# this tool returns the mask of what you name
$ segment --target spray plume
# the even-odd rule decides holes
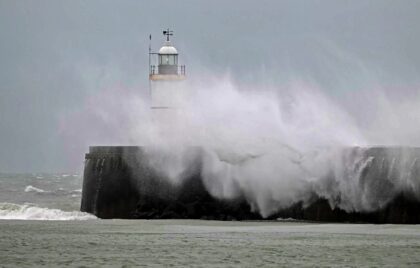
[[[372,157],[366,157],[365,151],[357,146],[365,147],[375,143],[373,139],[380,129],[371,128],[361,129],[354,117],[320,89],[301,82],[293,82],[282,88],[259,88],[249,91],[241,90],[230,78],[190,81],[186,84],[180,84],[178,89],[184,102],[183,107],[174,112],[170,119],[163,122],[155,119],[148,102],[134,94],[123,94],[119,91],[109,90],[88,100],[83,112],[73,114],[64,121],[84,126],[83,141],[91,143],[113,145],[139,145],[151,148],[151,164],[162,172],[174,183],[178,183],[193,160],[186,155],[188,146],[198,146],[204,150],[201,175],[206,187],[214,197],[226,199],[244,196],[253,209],[265,217],[298,201],[309,205],[314,194],[327,199],[332,207],[337,206],[348,211],[368,211],[381,208],[409,184],[418,197],[420,182],[412,175],[401,176],[413,168],[413,163],[399,162],[390,168],[398,169],[400,176],[394,176],[392,170],[386,174],[387,187],[380,187],[371,182],[362,181],[362,173],[366,167],[374,165]],[[388,102],[383,114],[398,122],[398,112],[392,102]],[[380,121],[373,120],[372,125],[386,126],[386,117]],[[86,133],[93,133],[91,139],[86,138]],[[162,162],[161,155],[169,156]],[[382,106],[385,98],[375,98],[381,101]],[[403,108],[415,107],[410,103]],[[414,133],[411,125],[409,133]],[[79,135],[73,132],[72,138]],[[398,137],[405,136],[399,132]]]

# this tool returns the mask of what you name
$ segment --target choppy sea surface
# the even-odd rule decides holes
[[[276,267],[420,267],[420,225],[326,224],[308,223],[281,220],[273,222],[228,222],[189,220],[100,220],[91,215],[79,212],[82,180],[78,174],[0,174],[0,267],[51,266],[98,267]]]
[[[79,212],[82,188],[82,177],[78,174],[52,174],[40,173],[18,174],[10,174],[0,173],[0,219],[40,220],[71,220],[91,218],[93,216]]]

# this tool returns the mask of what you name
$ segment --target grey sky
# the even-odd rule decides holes
[[[220,74],[229,71],[234,78],[242,83],[259,83],[267,79],[276,84],[295,75],[316,81],[329,95],[339,98],[343,91],[356,90],[366,84],[380,84],[387,88],[391,88],[389,94],[399,97],[411,95],[420,84],[420,1],[393,1],[389,0],[371,1],[293,1],[108,1],[0,0],[0,171],[58,171],[73,170],[80,167],[69,162],[65,142],[57,131],[60,115],[69,111],[78,109],[85,97],[93,91],[103,90],[107,85],[118,83],[130,88],[134,87],[147,89],[147,58],[148,34],[152,32],[154,48],[161,44],[161,29],[168,27],[174,28],[176,46],[181,52],[190,72],[203,67]],[[343,105],[351,109],[351,103],[342,99]],[[392,88],[398,88],[399,92],[392,92]]]

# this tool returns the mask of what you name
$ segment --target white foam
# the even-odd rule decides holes
[[[0,203],[0,219],[19,220],[58,220],[62,221],[71,220],[85,220],[96,219],[96,217],[90,214],[82,212],[76,211],[63,211],[59,209],[42,208],[37,206],[25,204],[24,205],[9,203]]]
[[[33,186],[32,185],[28,185],[28,187],[27,185],[24,191],[27,192],[32,192],[43,193],[48,192],[44,190]]]
[[[288,217],[290,218],[278,218],[275,220],[282,222],[294,222],[299,220],[292,218]]]

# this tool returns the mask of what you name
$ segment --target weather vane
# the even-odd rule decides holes
[[[173,35],[173,31],[168,29],[163,31],[163,35],[166,35],[167,39],[168,42],[169,40],[169,36],[172,36]]]

